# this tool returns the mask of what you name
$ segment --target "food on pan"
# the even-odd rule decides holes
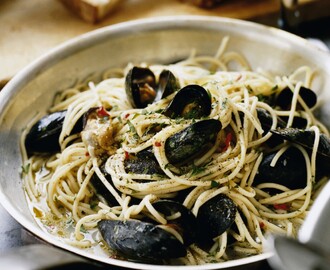
[[[169,65],[129,64],[125,69],[107,69],[101,82],[93,82],[88,79],[58,93],[48,115],[36,116],[22,134],[23,172],[24,184],[32,212],[41,226],[51,234],[72,245],[119,259],[161,264],[200,264],[225,261],[262,253],[265,237],[270,233],[279,233],[295,237],[317,193],[327,181],[330,166],[323,166],[329,159],[330,146],[327,128],[318,121],[314,113],[318,103],[316,94],[310,89],[315,72],[305,65],[286,76],[273,75],[261,70],[252,71],[244,56],[227,50],[229,38],[225,37],[215,57],[192,54],[185,60]]]

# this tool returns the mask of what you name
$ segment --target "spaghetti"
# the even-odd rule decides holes
[[[107,70],[101,82],[95,84],[89,80],[77,83],[74,87],[60,92],[55,98],[50,112],[67,110],[59,138],[60,152],[50,155],[38,154],[28,155],[24,145],[26,135],[30,127],[25,130],[21,140],[24,163],[24,185],[34,214],[46,229],[72,245],[89,249],[105,245],[96,228],[98,221],[106,219],[117,220],[142,219],[146,217],[153,220],[183,243],[182,235],[174,227],[166,226],[175,215],[168,217],[156,210],[153,203],[161,199],[175,199],[186,190],[182,204],[196,216],[203,205],[220,194],[226,194],[240,210],[235,213],[234,224],[222,234],[213,239],[213,245],[203,249],[194,243],[187,247],[187,256],[170,262],[182,264],[199,264],[222,261],[260,253],[267,233],[278,233],[295,236],[313,201],[313,194],[323,185],[324,181],[315,182],[317,151],[320,133],[328,134],[327,129],[319,122],[299,94],[301,87],[310,87],[314,72],[308,67],[301,67],[289,76],[274,76],[262,71],[251,71],[248,63],[241,54],[226,51],[228,40],[226,36],[215,57],[197,56],[194,52],[186,60],[170,65],[145,65],[158,77],[162,70],[167,69],[175,75],[181,87],[194,84],[202,86],[207,90],[211,98],[211,112],[206,118],[220,121],[222,127],[211,147],[182,168],[169,162],[166,152],[166,142],[170,137],[193,124],[199,119],[170,118],[160,112],[175,98],[175,93],[141,109],[136,109],[129,103],[125,91],[125,76],[132,65],[128,65],[125,69]],[[315,132],[315,139],[311,155],[302,146],[294,145],[303,155],[306,176],[304,188],[291,189],[281,184],[265,181],[255,186],[254,180],[264,156],[269,150],[265,145],[273,135],[270,131],[265,131],[257,113],[257,109],[265,110],[272,120],[271,129],[278,128],[278,117],[287,117],[287,127],[291,127],[295,116],[299,115],[308,121],[306,128]],[[124,164],[129,155],[133,155],[150,148],[163,174],[129,173]],[[293,93],[291,106],[287,111],[270,105],[264,100],[281,92],[286,87]],[[96,118],[88,120],[82,132],[72,134],[75,124],[93,107],[103,108],[98,110]],[[92,182],[95,176],[113,198],[114,203],[109,203],[104,196],[98,194]],[[276,146],[277,153],[270,166],[275,166],[282,154],[286,152],[289,144],[285,142]],[[240,70],[233,71],[228,68],[234,61]],[[111,176],[110,183],[107,175]],[[270,193],[270,189],[277,192]]]

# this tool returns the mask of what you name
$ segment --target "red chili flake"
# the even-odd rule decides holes
[[[105,110],[103,106],[101,107],[97,110],[97,113],[98,117],[102,117],[109,116],[109,113]]]
[[[89,156],[89,152],[85,152],[85,156],[88,157]]]
[[[128,112],[125,116],[126,120],[130,115]]]
[[[276,210],[288,210],[290,206],[289,205],[284,203],[285,204],[275,204],[273,205]]]
[[[261,229],[264,229],[265,228],[265,224],[261,221],[260,223],[259,221],[259,225]]]
[[[161,146],[161,142],[156,141],[155,144],[156,147],[160,147]]]
[[[126,160],[129,159],[129,154],[126,150],[125,152],[125,158]]]
[[[232,140],[232,133],[228,132],[230,133],[227,133],[225,143],[225,148],[224,146],[223,151],[226,151],[228,148]]]

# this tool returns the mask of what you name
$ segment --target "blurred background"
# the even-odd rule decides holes
[[[9,79],[30,62],[57,45],[71,38],[89,31],[105,26],[130,20],[172,15],[203,15],[235,18],[258,22],[267,25],[284,28],[287,30],[306,37],[315,37],[320,38],[327,42],[329,36],[330,16],[330,0],[324,0],[187,0],[27,0],[0,0],[0,87],[4,85]]]

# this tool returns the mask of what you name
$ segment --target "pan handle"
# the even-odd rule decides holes
[[[34,244],[12,249],[8,253],[0,255],[0,268],[3,269],[28,270],[65,269],[77,269],[80,265],[82,269],[105,269],[102,265],[98,264],[66,251],[51,246],[39,244]]]

